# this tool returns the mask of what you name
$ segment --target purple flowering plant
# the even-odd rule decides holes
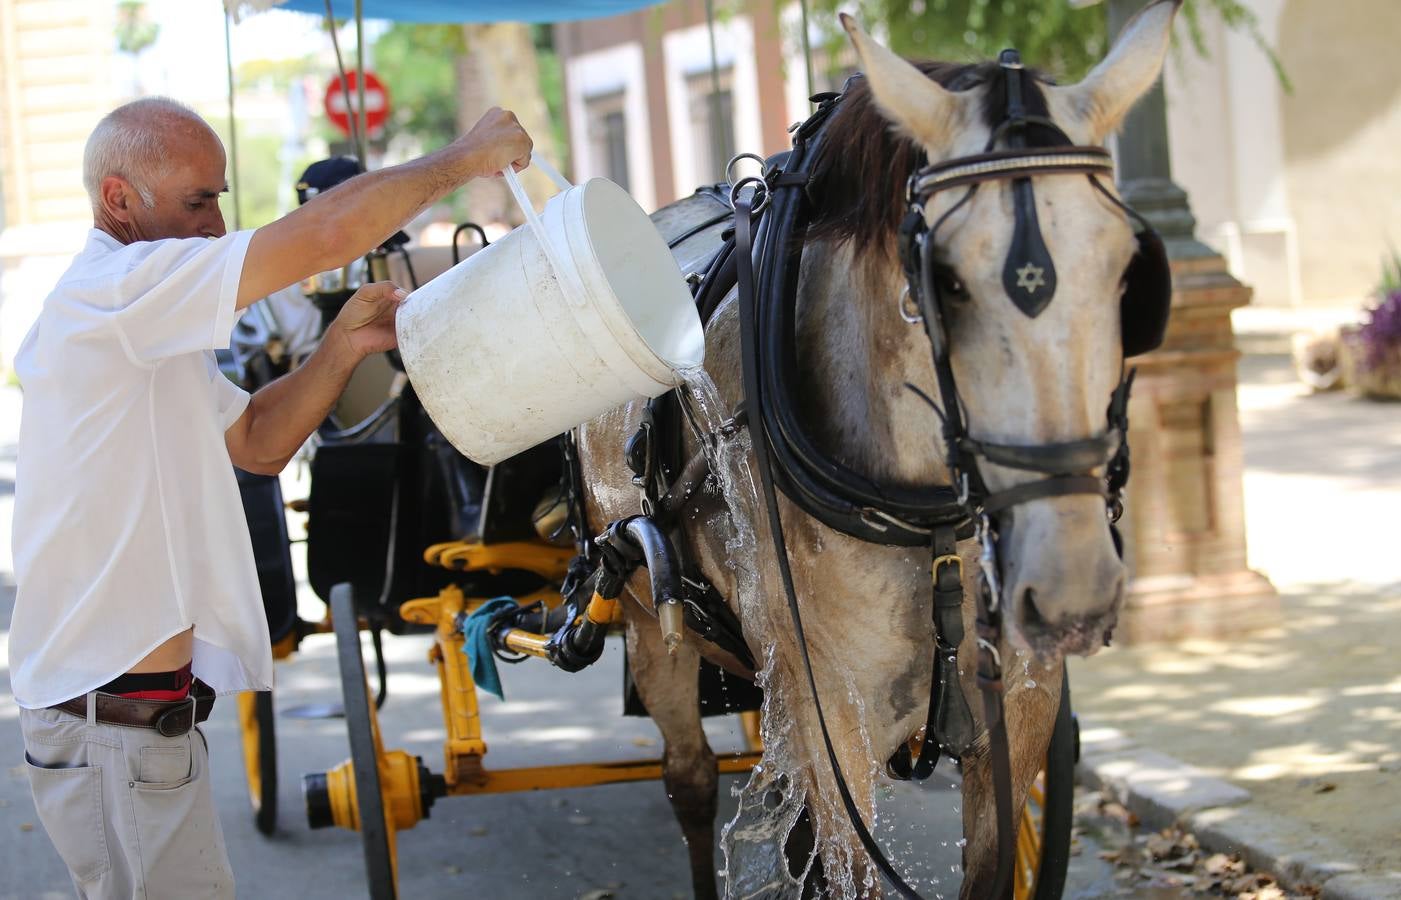
[[[1365,367],[1378,368],[1384,366],[1401,346],[1401,288],[1386,294],[1377,305],[1368,310],[1367,320],[1358,328],[1357,336],[1364,348]]]
[[[1383,264],[1381,280],[1375,292],[1380,302],[1367,310],[1367,319],[1357,328],[1356,336],[1363,349],[1362,367],[1369,369],[1381,368],[1401,350],[1401,254],[1393,249]]]

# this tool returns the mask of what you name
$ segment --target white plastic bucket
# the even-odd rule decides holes
[[[704,334],[691,295],[666,243],[642,209],[620,186],[599,177],[574,187],[541,159],[532,160],[562,188],[537,216],[513,171],[504,175],[528,222],[414,291],[399,309],[396,325],[400,350],[410,381],[434,423],[460,452],[484,466],[497,463],[634,398],[659,396],[681,382],[676,370],[697,367],[703,362]]]

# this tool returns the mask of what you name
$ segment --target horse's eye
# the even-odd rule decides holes
[[[944,297],[951,300],[966,301],[968,297],[967,289],[955,270],[950,267],[941,266],[935,274],[940,294]]]

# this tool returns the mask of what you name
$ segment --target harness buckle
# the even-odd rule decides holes
[[[958,575],[961,583],[963,572],[963,562],[961,557],[956,553],[937,556],[933,561],[932,568],[933,576],[937,586],[940,568],[944,565],[952,565],[957,569]]]

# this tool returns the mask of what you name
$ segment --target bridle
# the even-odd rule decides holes
[[[906,188],[909,210],[900,227],[899,249],[910,296],[914,298],[930,344],[943,409],[935,407],[942,419],[946,461],[963,506],[973,515],[985,544],[992,536],[991,518],[1033,499],[1080,494],[1103,496],[1117,520],[1123,481],[1091,474],[1127,452],[1126,411],[1131,375],[1125,376],[1111,395],[1105,431],[1070,442],[1029,445],[1004,444],[973,438],[966,422],[954,375],[946,323],[948,300],[942,293],[935,250],[940,229],[988,181],[1012,181],[1015,215],[1013,239],[1003,269],[1003,286],[1015,305],[1028,317],[1037,317],[1054,298],[1057,280],[1054,263],[1039,231],[1032,176],[1085,174],[1093,187],[1140,225],[1140,254],[1145,242],[1162,244],[1150,225],[1103,186],[1097,176],[1113,176],[1113,160],[1103,147],[1075,146],[1051,120],[1027,114],[1023,98],[1026,73],[1015,50],[1004,51],[998,63],[1007,73],[1007,115],[991,136],[983,153],[926,166],[913,173]],[[997,492],[991,492],[981,474],[979,460],[1043,477]],[[935,195],[961,186],[967,191],[929,227],[924,210]],[[1047,130],[1064,144],[1027,149],[1026,132],[1033,127]],[[1011,148],[997,152],[993,149],[1004,136]],[[1165,266],[1159,274],[1164,281],[1170,277]]]
[[[911,176],[907,188],[908,213],[900,228],[899,250],[911,297],[915,300],[931,349],[941,405],[928,404],[940,415],[947,467],[974,525],[980,548],[981,583],[977,593],[977,675],[990,742],[998,826],[998,870],[991,896],[1000,897],[1009,889],[1014,842],[1009,751],[1003,707],[1002,663],[998,649],[1002,634],[1002,596],[997,555],[997,520],[1017,506],[1037,499],[1087,494],[1104,498],[1112,525],[1121,512],[1120,493],[1128,477],[1127,404],[1133,373],[1123,376],[1110,398],[1104,431],[1073,441],[1030,445],[1004,444],[972,437],[954,375],[947,325],[947,297],[942,293],[935,250],[940,229],[988,182],[1011,181],[1015,214],[1013,238],[1003,268],[1002,286],[1019,310],[1033,319],[1046,309],[1055,295],[1057,280],[1054,262],[1040,233],[1032,177],[1083,173],[1097,190],[1151,233],[1149,225],[1098,182],[1098,176],[1113,176],[1113,160],[1103,147],[1075,146],[1052,120],[1027,114],[1025,100],[1027,74],[1015,50],[1006,50],[999,59],[1007,87],[1005,120],[991,134],[983,153],[924,166]],[[990,491],[980,469],[983,462],[1037,476],[1002,491]],[[964,187],[964,194],[931,225],[926,222],[925,208],[938,193]],[[1059,140],[1055,145],[1028,149],[1027,131],[1042,128]],[[933,566],[936,586],[945,568],[962,573],[957,555],[937,555]],[[932,715],[923,750],[938,740]],[[993,149],[1005,137],[1008,150]],[[1107,478],[1094,472],[1106,466]]]

